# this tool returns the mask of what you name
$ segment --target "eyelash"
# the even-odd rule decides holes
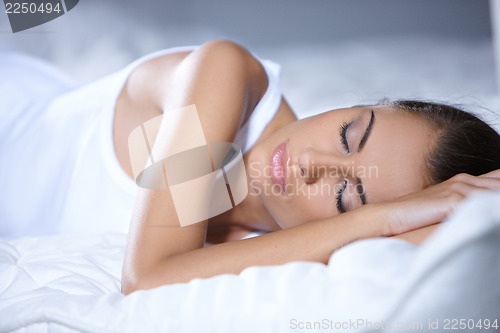
[[[339,131],[341,142],[348,154],[350,152],[349,145],[347,139],[347,131],[350,125],[350,123],[343,123],[341,126]],[[341,189],[337,192],[336,197],[336,206],[338,210],[341,214],[345,212],[345,210],[342,204],[342,195],[345,190],[347,186],[347,181],[345,180],[343,185]]]
[[[338,210],[340,213],[344,213],[346,212],[342,204],[342,195],[345,190],[347,186],[347,180],[344,180],[344,182],[342,186],[339,190],[336,195],[336,206]]]
[[[351,124],[345,123],[343,124],[342,124],[339,131],[341,140],[342,143],[348,154],[350,152],[348,143],[347,138],[347,130]]]

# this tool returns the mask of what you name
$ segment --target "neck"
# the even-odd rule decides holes
[[[250,229],[265,231],[272,231],[280,228],[253,189],[249,185],[249,194],[242,202],[232,209],[211,219],[215,223],[240,225]],[[263,132],[256,143],[257,145],[279,129],[297,120],[293,112],[285,100],[283,99],[280,107],[275,116]],[[248,153],[243,157],[246,165]]]

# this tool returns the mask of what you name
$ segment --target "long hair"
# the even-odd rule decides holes
[[[428,181],[432,184],[440,183],[459,173],[465,173],[477,176],[500,168],[500,135],[486,123],[477,117],[456,107],[442,104],[411,100],[387,101],[379,103],[392,106],[416,116],[425,121],[436,130],[436,140],[426,161]]]

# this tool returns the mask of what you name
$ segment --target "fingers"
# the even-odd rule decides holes
[[[484,174],[478,177],[485,177],[500,178],[500,169],[498,169],[493,171],[492,171],[488,173]]]
[[[500,178],[484,177],[479,176],[481,177],[474,177],[474,179],[472,179],[470,184],[480,188],[494,190],[500,190]]]
[[[450,198],[455,198],[456,200],[460,200],[474,193],[475,193],[487,190],[495,189],[488,185],[491,185],[489,184],[481,184],[485,186],[474,185],[476,184],[460,183],[455,183],[451,185],[451,190],[449,193]],[[499,184],[495,184],[496,188],[496,189],[500,189],[500,182],[499,180]]]
[[[495,173],[491,172],[481,176],[475,177],[477,176],[473,176],[466,174],[460,174],[450,179],[451,185],[452,186],[460,187],[460,184],[467,184],[475,187],[478,189],[496,190],[500,190],[500,170],[494,170]],[[498,175],[498,177],[494,176]]]

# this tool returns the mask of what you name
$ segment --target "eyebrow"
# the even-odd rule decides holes
[[[375,111],[371,110],[371,117],[368,125],[366,129],[358,146],[358,147],[357,151],[360,152],[363,148],[371,132],[375,119],[374,112]]]
[[[366,129],[358,146],[358,147],[357,151],[360,152],[363,148],[372,130],[375,119],[374,111],[372,109],[371,112],[371,117],[368,125]],[[363,206],[364,205],[366,204],[366,199],[364,191],[364,187],[360,178],[358,176],[356,179],[356,190],[359,196]]]

